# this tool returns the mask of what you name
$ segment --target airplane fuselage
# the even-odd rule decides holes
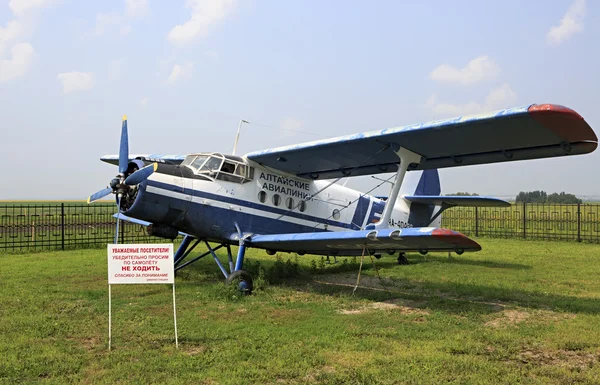
[[[135,202],[124,214],[128,216],[150,222],[156,225],[168,227],[193,235],[197,238],[221,242],[236,242],[239,233],[236,224],[243,235],[256,234],[272,234],[359,230],[380,220],[386,201],[334,183],[330,180],[312,181],[266,168],[253,162],[245,162],[253,171],[250,179],[232,181],[217,177],[213,178],[191,172],[184,166],[160,165],[157,171],[139,186]],[[409,222],[410,203],[399,197],[394,207],[388,226],[395,228],[413,227]],[[432,223],[434,227],[440,224]]]

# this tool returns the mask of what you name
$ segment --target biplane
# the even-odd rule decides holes
[[[435,121],[356,134],[253,152],[240,156],[211,152],[203,152],[183,155],[129,154],[127,118],[123,118],[119,154],[102,156],[101,160],[118,166],[118,174],[106,188],[90,196],[88,204],[115,193],[117,206],[117,231],[121,219],[147,226],[147,234],[169,239],[183,235],[183,240],[174,257],[176,271],[211,254],[227,281],[237,283],[242,291],[252,291],[252,277],[243,270],[246,248],[264,249],[269,254],[284,252],[330,256],[344,256],[397,254],[399,263],[406,262],[405,252],[473,252],[482,249],[477,242],[456,231],[440,228],[442,211],[455,206],[507,206],[507,202],[491,197],[441,196],[438,169],[473,165],[585,154],[593,152],[597,146],[597,136],[583,118],[571,108],[550,104],[535,104],[490,113]],[[376,197],[336,184],[342,178],[393,172],[393,183],[388,197]],[[207,246],[207,252],[190,259],[190,253],[201,242]],[[229,266],[224,265],[214,252],[223,247],[227,250]],[[407,174],[412,176],[413,184],[403,183]],[[238,245],[236,258],[232,255],[231,245]]]

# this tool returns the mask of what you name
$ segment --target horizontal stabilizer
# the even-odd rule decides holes
[[[390,229],[351,231],[262,235],[252,236],[249,241],[251,247],[259,248],[276,251],[338,256],[360,256],[363,252],[365,246],[368,253],[378,253],[421,251],[425,250],[430,251],[479,251],[481,246],[461,233],[450,230],[431,227],[416,228]]]
[[[451,206],[474,207],[507,207],[512,205],[508,202],[497,198],[477,196],[404,196],[405,199],[411,202],[439,206],[444,205]]]

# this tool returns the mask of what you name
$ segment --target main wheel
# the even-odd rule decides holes
[[[400,253],[397,259],[399,265],[408,265],[409,263],[409,262],[404,253]]]
[[[251,294],[253,289],[253,283],[251,275],[246,272],[242,270],[238,270],[231,273],[228,277],[226,281],[229,284],[237,284],[240,291],[245,294]]]

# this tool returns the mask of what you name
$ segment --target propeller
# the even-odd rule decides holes
[[[119,170],[119,174],[110,181],[109,187],[103,189],[89,196],[87,200],[88,204],[92,203],[105,197],[112,193],[116,195],[117,211],[117,218],[115,238],[115,243],[117,243],[121,209],[130,205],[135,198],[137,191],[137,185],[143,182],[158,169],[158,164],[154,163],[138,169],[137,165],[142,163],[130,163],[129,156],[127,117],[124,116],[122,122],[118,164]]]
[[[155,172],[158,167],[158,163],[154,163],[146,166],[139,170],[134,172],[125,179],[124,183],[129,186],[136,185],[142,182]]]

